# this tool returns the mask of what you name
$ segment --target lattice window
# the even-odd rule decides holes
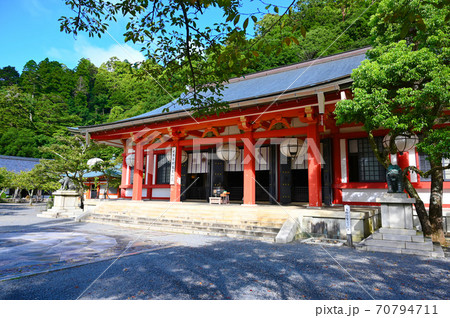
[[[431,165],[427,157],[424,153],[419,153],[419,169],[423,171],[424,172],[428,171],[431,169]],[[447,169],[443,171],[443,175],[444,181],[450,181],[450,169]],[[450,162],[450,159],[443,159],[443,166],[447,166]],[[431,181],[431,176],[426,177],[428,178],[423,177],[419,177],[422,178],[419,180],[424,181]]]
[[[352,139],[348,140],[349,158],[349,176],[350,182],[385,182],[386,170],[378,161],[370,146],[369,142],[367,138],[362,138],[360,139]],[[382,138],[376,138],[376,142],[380,150],[382,150]]]
[[[170,182],[170,169],[171,165],[170,163],[167,159],[165,154],[161,154],[157,155],[157,167],[156,180],[156,184],[169,184]]]

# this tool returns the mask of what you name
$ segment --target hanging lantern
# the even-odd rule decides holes
[[[239,157],[240,153],[240,149],[234,145],[227,144],[223,144],[218,147],[216,151],[217,157],[222,160],[227,161],[231,161],[235,160]]]
[[[414,134],[406,133],[402,133],[395,137],[395,142],[397,149],[400,153],[401,154],[403,154],[403,152],[407,152],[415,147],[418,142],[419,142],[419,138]]]
[[[126,159],[126,164],[130,167],[134,167],[135,159],[135,154],[131,154],[127,156]]]
[[[303,156],[307,151],[307,144],[303,140],[296,138],[286,138],[280,145],[280,150],[281,152],[284,156],[293,158],[299,156]]]
[[[181,159],[181,163],[183,163],[187,161],[188,157],[188,155],[186,151],[182,150]],[[171,162],[172,160],[172,151],[171,149],[166,152],[166,158],[168,162]]]
[[[395,143],[397,150],[401,154],[410,150],[414,148],[419,141],[419,139],[415,134],[405,133],[401,133],[395,137]],[[391,137],[390,133],[383,138],[383,147],[385,148],[389,148],[390,144]]]
[[[87,161],[87,165],[91,168],[96,164],[100,162],[103,162],[103,160],[99,158],[92,158]]]

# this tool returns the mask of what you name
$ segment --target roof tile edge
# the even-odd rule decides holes
[[[346,58],[359,55],[368,51],[372,47],[364,47],[366,48],[355,49],[355,50],[338,53],[328,56],[321,58],[319,58],[285,66],[281,66],[276,68],[249,74],[244,76],[232,78],[227,83],[234,83],[247,80],[284,72],[305,67],[308,66],[315,65],[332,61]]]

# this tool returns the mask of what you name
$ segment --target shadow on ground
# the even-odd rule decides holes
[[[182,246],[168,248],[120,259],[111,266],[101,278],[95,280],[113,261],[106,261],[14,280],[0,282],[0,299],[75,299],[82,295],[81,299],[372,299],[450,299],[449,278],[449,259],[433,260],[413,256],[382,253],[359,252],[343,247],[329,247],[325,248],[296,243],[285,245],[281,245],[245,240],[225,240],[212,242],[196,247]]]

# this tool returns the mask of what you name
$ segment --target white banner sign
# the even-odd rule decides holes
[[[348,205],[344,205],[345,214],[346,232],[348,234],[352,234],[351,217],[350,210],[350,206]]]
[[[175,184],[175,169],[176,161],[176,147],[172,147],[171,156],[171,161],[170,178],[170,183],[171,185]]]

